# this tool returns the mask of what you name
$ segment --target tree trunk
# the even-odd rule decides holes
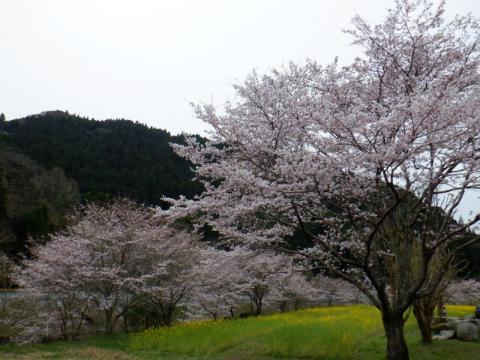
[[[61,327],[62,339],[64,340],[68,340],[67,323],[67,321],[62,319],[61,323]]]
[[[128,324],[128,318],[127,314],[123,314],[122,319],[123,317],[123,330],[126,335],[129,331]]]
[[[443,295],[440,295],[437,302],[437,316],[439,317],[443,317],[444,299]]]
[[[113,310],[111,309],[106,309],[105,312],[105,335],[111,335],[113,332]]]
[[[409,360],[408,348],[404,336],[404,322],[402,316],[402,314],[394,316],[390,316],[387,314],[382,314],[382,318],[385,332],[387,340],[387,360]]]
[[[426,298],[419,300],[415,301],[413,307],[413,312],[415,316],[419,330],[420,330],[423,345],[424,344],[432,344],[432,328],[433,316],[434,308],[433,299]]]
[[[262,307],[263,299],[262,297],[258,297],[255,302],[255,310],[254,315],[257,316],[261,315],[262,311]]]
[[[168,327],[173,323],[173,319],[174,313],[176,309],[175,305],[168,303],[164,304],[159,301],[158,304],[158,310],[160,311],[162,326]]]

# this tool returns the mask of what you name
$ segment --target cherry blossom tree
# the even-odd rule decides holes
[[[297,271],[298,272],[292,272],[292,274],[283,278],[278,287],[278,304],[280,312],[284,312],[288,310],[288,305],[289,303],[294,311],[298,310],[302,304],[316,300],[318,291],[313,285],[311,281],[307,280],[306,276],[302,273]]]
[[[448,286],[446,290],[445,296],[448,301],[455,304],[464,304],[473,305],[480,302],[480,282],[474,279],[470,279],[466,280],[460,280],[454,281],[450,284]]]
[[[279,299],[282,286],[286,278],[291,272],[291,259],[281,255],[270,252],[262,251],[257,251],[241,248],[236,248],[231,254],[236,270],[236,275],[233,279],[236,294],[248,298],[251,305],[251,314],[256,316],[261,315],[265,304],[274,302]]]
[[[94,304],[95,308],[103,312],[104,316],[106,334],[111,334],[118,322],[128,310],[142,302],[143,298],[136,288],[142,274],[137,272],[139,268],[144,262],[145,258],[153,255],[155,250],[146,246],[153,242],[160,243],[156,238],[158,234],[156,223],[152,220],[153,212],[143,208],[124,198],[104,207],[96,205],[89,205],[83,209],[80,220],[69,229],[68,234],[62,243],[71,242],[75,243],[78,248],[77,255],[82,263],[75,266],[75,272],[80,279],[80,283],[77,287],[89,295],[90,302]]]
[[[62,234],[57,236],[46,246],[42,246],[32,249],[33,259],[25,261],[22,268],[15,275],[14,280],[22,289],[19,294],[24,298],[44,304],[42,313],[44,318],[54,319],[53,323],[58,323],[62,339],[76,339],[80,334],[86,313],[91,305],[89,295],[85,290],[83,279],[78,271],[87,259],[87,255],[79,242],[67,235]],[[51,308],[54,314],[47,314]]]
[[[206,191],[196,200],[177,200],[171,214],[179,217],[194,212],[225,236],[239,242],[278,249],[283,248],[314,260],[337,276],[357,286],[381,312],[387,341],[387,358],[393,360],[410,358],[403,333],[405,313],[416,299],[426,296],[433,291],[426,281],[432,257],[442,245],[452,249],[460,248],[459,234],[480,219],[478,213],[461,225],[450,222],[466,193],[479,187],[480,105],[479,44],[479,22],[470,16],[460,16],[449,22],[445,19],[443,2],[436,8],[426,0],[398,0],[382,24],[371,26],[358,16],[353,18],[353,30],[346,31],[365,52],[349,66],[339,67],[336,61],[325,68],[310,60],[303,66],[292,64],[284,70],[261,76],[253,72],[242,85],[235,86],[239,97],[219,114],[212,105],[195,106],[197,117],[213,127],[210,144],[202,145],[191,138],[186,146],[176,146],[177,152],[195,163],[197,178],[204,183]],[[307,249],[293,249],[285,245],[285,237],[299,230],[314,244]],[[388,222],[396,222],[398,212],[403,212],[402,226],[411,230],[397,237]],[[412,264],[412,244],[420,244],[421,254],[420,266]],[[438,210],[443,213],[443,220],[432,230],[429,226],[431,219],[437,218]]]
[[[358,299],[359,295],[354,286],[346,281],[340,278],[334,278],[322,275],[318,275],[312,280],[313,285],[316,290],[316,295],[317,299],[326,299],[328,306],[341,303],[358,303]]]
[[[183,297],[191,285],[189,269],[191,269],[199,252],[196,239],[190,235],[170,229],[159,223],[154,211],[140,206],[124,198],[105,206],[89,205],[83,208],[77,216],[72,219],[72,224],[65,233],[52,235],[52,240],[44,246],[39,246],[33,249],[34,258],[25,262],[15,278],[26,296],[34,297],[42,301],[48,300],[56,310],[60,319],[61,331],[64,338],[77,338],[89,311],[103,313],[105,334],[112,334],[118,323],[130,309],[149,301],[156,305],[156,309],[166,306],[171,310]]]
[[[206,250],[206,252],[201,262],[196,268],[196,285],[193,293],[191,297],[192,300],[190,305],[194,313],[192,317],[203,317],[205,314],[215,320],[222,316],[232,318],[235,316],[234,308],[238,305],[239,299],[239,294],[237,294],[236,281],[242,274],[236,265],[235,257],[238,253],[235,251],[227,251],[211,248]]]
[[[145,297],[149,306],[154,310],[153,312],[159,316],[158,323],[163,326],[170,326],[175,318],[177,310],[192,303],[193,291],[202,284],[198,276],[198,269],[202,260],[209,253],[200,246],[196,238],[189,234],[173,230],[161,229],[152,233],[155,234],[144,248],[149,255],[142,259],[144,269],[140,281],[139,293]]]

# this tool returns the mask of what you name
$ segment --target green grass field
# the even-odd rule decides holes
[[[166,329],[154,329],[136,334],[92,338],[84,341],[72,342],[57,342],[49,344],[23,346],[13,345],[0,346],[0,359],[120,359],[239,359],[354,359],[363,360],[384,359],[385,343],[378,310],[369,306],[353,306],[331,307],[309,309],[283,314],[277,314],[241,320],[207,321],[199,321],[187,323]],[[421,345],[413,316],[406,325],[406,335],[412,359],[453,360],[457,359],[468,360],[480,359],[480,343],[467,343],[454,340],[438,342],[428,346]],[[450,306],[448,310],[450,315],[460,316],[473,312],[473,307],[461,306]]]

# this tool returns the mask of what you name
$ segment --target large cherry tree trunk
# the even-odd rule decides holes
[[[409,356],[408,349],[404,336],[404,325],[403,314],[394,314],[386,312],[382,314],[383,324],[387,341],[387,347],[386,345],[387,355],[387,360],[409,360]]]

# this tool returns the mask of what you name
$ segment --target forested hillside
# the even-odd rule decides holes
[[[19,149],[6,144],[0,138],[0,251],[5,253],[12,257],[25,252],[27,239],[31,237],[39,241],[46,240],[49,233],[63,227],[67,220],[68,210],[75,206],[79,199],[78,186],[74,180],[67,178],[62,170],[56,166],[49,169],[44,168],[31,158],[23,153]]]
[[[27,242],[29,238],[42,242],[47,239],[47,234],[62,228],[67,220],[68,214],[79,202],[105,200],[119,196],[126,197],[150,205],[161,205],[161,196],[177,197],[183,195],[190,197],[201,192],[201,186],[192,180],[191,164],[174,153],[169,142],[182,142],[183,136],[173,136],[163,130],[150,128],[142,124],[126,120],[96,121],[59,111],[54,111],[10,121],[0,118],[0,251],[14,257],[26,253]]]
[[[174,153],[169,143],[182,141],[184,136],[173,136],[166,131],[148,127],[142,124],[126,120],[116,120],[96,121],[59,111],[50,111],[21,119],[0,122],[0,129],[9,143],[17,147],[48,169],[58,167],[78,183],[80,193],[84,199],[98,199],[123,196],[151,205],[158,205],[162,196],[176,197],[182,194],[189,198],[201,192],[200,184],[193,182],[189,162]]]

